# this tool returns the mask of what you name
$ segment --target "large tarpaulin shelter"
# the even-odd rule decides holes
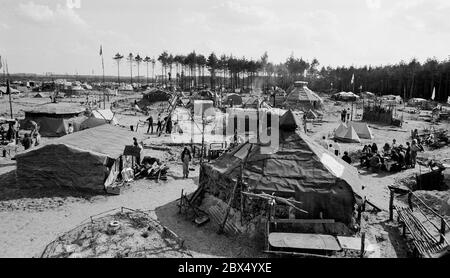
[[[67,134],[68,128],[68,124],[72,123],[75,132],[79,130],[81,122],[87,118],[83,116],[85,108],[79,105],[68,103],[47,103],[49,104],[37,105],[32,108],[25,110],[25,122],[34,121],[39,125],[39,133],[45,137],[59,137]]]
[[[97,191],[102,191],[113,183],[117,178],[122,169],[131,165],[132,157],[122,155],[126,145],[131,145],[136,134],[124,129],[108,125],[104,125],[88,129],[59,138],[38,148],[34,148],[22,153],[16,155],[17,165],[16,175],[19,186],[28,187],[67,187],[82,188]]]
[[[307,87],[307,82],[296,81],[287,91],[287,96],[284,104],[287,109],[293,109],[305,111],[305,112],[311,109],[316,110],[314,109],[319,109],[323,106],[323,101],[321,97]]]
[[[352,219],[355,205],[362,197],[362,182],[359,177],[357,170],[315,142],[306,135],[294,129],[297,124],[293,115],[288,116],[283,115],[280,124],[279,148],[267,153],[265,145],[247,142],[239,145],[231,151],[224,154],[214,162],[203,166],[202,181],[205,185],[206,191],[226,201],[241,173],[241,166],[245,160],[242,170],[242,179],[250,191],[266,193],[284,197],[293,197],[298,201],[302,202],[301,208],[309,212],[302,217],[316,219],[322,217],[326,219],[334,219],[338,222],[349,224]],[[285,113],[293,114],[289,111]]]

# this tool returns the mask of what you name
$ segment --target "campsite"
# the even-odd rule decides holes
[[[280,145],[278,152],[265,157],[260,154],[264,146],[244,141],[258,135],[249,129],[238,135],[238,146],[231,137],[220,136],[220,124],[233,125],[234,114],[240,120],[250,115],[249,121],[255,122],[265,118],[251,113],[253,108],[244,105],[249,98],[240,101],[235,92],[218,103],[216,96],[206,93],[177,95],[160,89],[132,95],[123,92],[111,98],[106,110],[100,98],[96,109],[77,108],[74,98],[62,98],[56,103],[47,104],[48,100],[33,97],[33,93],[14,101],[14,108],[25,117],[22,126],[31,119],[43,129],[40,145],[24,152],[16,148],[17,155],[2,157],[2,188],[1,213],[6,225],[2,225],[2,234],[7,236],[2,239],[3,256],[41,256],[44,248],[52,241],[52,251],[62,247],[65,253],[50,255],[47,250],[44,256],[94,256],[92,250],[74,251],[70,242],[64,244],[53,241],[92,216],[122,207],[136,209],[148,214],[151,219],[180,238],[190,257],[263,257],[272,254],[282,254],[283,247],[274,238],[280,228],[306,235],[339,235],[339,246],[351,239],[353,245],[358,246],[358,235],[364,232],[366,243],[365,257],[412,257],[414,248],[412,243],[402,236],[399,223],[389,222],[390,186],[403,188],[415,175],[429,173],[431,169],[424,164],[392,174],[385,170],[377,172],[358,166],[362,147],[369,143],[375,143],[381,147],[393,137],[399,142],[411,141],[411,131],[430,126],[414,114],[403,113],[403,125],[398,127],[362,121],[363,105],[354,104],[353,121],[341,121],[342,106],[336,106],[334,98],[312,92],[305,82],[298,82],[287,89],[286,106],[271,107],[269,102],[256,98],[261,115],[279,115]],[[270,210],[264,208],[264,198],[268,198],[274,193],[280,201],[291,205],[274,207],[277,217],[292,217],[304,219],[301,225],[283,220],[282,224],[269,224],[272,245],[266,246],[260,243],[266,229],[263,224]],[[148,178],[143,178],[124,169],[134,169],[138,158],[132,150],[126,151],[124,147],[132,144],[135,137],[144,147],[138,156],[166,164],[165,180],[162,176],[150,178],[154,165],[140,170]],[[147,119],[149,114],[156,120],[159,112],[168,113],[178,129],[172,134],[147,133]],[[194,141],[192,170],[189,179],[183,179],[179,154],[184,146]],[[428,150],[418,156],[422,164],[431,159],[437,160],[449,157],[450,149],[446,147]],[[340,189],[330,191],[330,197],[325,197],[324,192],[314,197],[312,188],[319,186],[326,188],[335,183]],[[312,152],[323,166],[304,164],[302,156]],[[346,252],[326,251],[335,256],[359,256],[359,250],[349,248]],[[340,154],[348,152],[353,162],[351,166],[334,155],[337,144]],[[245,185],[249,193],[235,190],[241,175],[246,176]],[[442,121],[433,125],[433,130],[448,129],[449,122]],[[210,119],[206,123],[196,116],[192,119],[186,111],[189,106],[194,115],[203,115]],[[213,112],[219,103],[228,106],[227,113]],[[124,256],[130,253],[118,251],[97,256]],[[75,128],[72,134],[64,135],[69,121]],[[324,148],[323,137],[332,144],[333,150]],[[54,221],[59,225],[40,225],[44,219]],[[294,198],[304,213],[295,212]],[[206,148],[204,158],[200,156],[202,144]],[[350,109],[353,104],[342,100],[342,104]],[[335,238],[322,239],[329,241],[331,250]],[[240,197],[227,206],[233,195]],[[305,182],[299,183],[297,176],[305,177]],[[240,170],[241,161],[246,161],[246,167]],[[178,134],[179,129],[189,133],[193,135]],[[148,256],[139,252],[132,256]],[[199,193],[203,198],[192,198]],[[232,240],[232,235],[238,235],[237,240]],[[257,177],[260,172],[265,173],[263,177]],[[54,114],[64,110],[64,115]],[[292,157],[283,161],[287,154]],[[269,118],[262,125],[268,125]],[[300,191],[312,192],[306,195]]]

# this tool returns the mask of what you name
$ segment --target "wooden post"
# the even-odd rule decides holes
[[[392,221],[393,221],[393,206],[394,196],[394,192],[391,188],[390,192],[390,196],[389,209],[389,220]]]
[[[443,217],[441,217],[441,222],[440,237],[440,242],[438,243],[442,244],[444,242],[445,238],[445,227],[446,229],[445,221]]]
[[[361,236],[361,244],[360,257],[363,258],[365,249],[365,232],[363,232]]]
[[[412,198],[412,193],[411,190],[408,194],[408,203],[409,207],[411,210],[412,211],[413,211]]]

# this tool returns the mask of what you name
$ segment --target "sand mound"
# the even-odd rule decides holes
[[[108,215],[90,220],[68,232],[58,238],[47,246],[42,254],[42,257],[49,258],[75,258],[98,257],[119,258],[124,257],[169,258],[173,257],[180,258],[192,257],[190,253],[183,248],[183,242],[172,232],[161,225],[147,214],[139,211],[134,211],[123,208],[119,209],[117,213]]]

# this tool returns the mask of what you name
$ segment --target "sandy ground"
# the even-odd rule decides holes
[[[197,257],[257,257],[262,255],[258,248],[226,236],[217,234],[217,227],[211,222],[199,228],[179,214],[175,201],[179,198],[182,189],[188,193],[196,190],[198,179],[198,162],[194,164],[190,179],[183,180],[178,156],[182,146],[165,146],[172,138],[168,135],[159,136],[146,134],[147,126],[140,126],[137,132],[143,136],[147,154],[166,160],[170,168],[167,181],[156,182],[145,180],[135,181],[118,196],[95,195],[74,191],[57,189],[25,190],[15,187],[15,161],[6,158],[0,158],[0,251],[0,257],[27,257],[38,256],[45,246],[62,233],[69,230],[93,215],[122,206],[150,211],[162,224],[167,226],[184,239],[189,250]],[[389,198],[387,186],[397,184],[400,180],[427,170],[418,166],[414,169],[409,169],[396,174],[382,173],[374,173],[359,169],[367,198],[384,211],[377,213],[369,211],[364,213],[365,223],[363,227],[370,241],[379,245],[381,257],[406,257],[410,255],[405,241],[400,235],[396,223],[389,222],[387,213]],[[363,144],[375,142],[380,146],[396,137],[398,143],[403,144],[409,139],[411,129],[425,127],[429,124],[417,120],[415,116],[405,113],[405,122],[402,128],[396,128],[370,124],[375,137],[373,140],[364,140],[359,144],[340,144],[342,151],[355,151],[362,148]],[[314,124],[309,135],[319,141],[323,135],[329,136],[338,125],[339,112],[345,104],[335,105],[327,100],[324,121],[319,124]],[[149,116],[127,109],[122,109],[116,116],[122,126],[136,125],[140,121],[144,121]],[[14,99],[14,111],[18,113],[22,109],[48,100],[25,97]],[[428,151],[420,155],[428,157],[445,158],[450,156],[450,147],[438,150]],[[0,99],[0,111],[10,111],[3,109],[8,107],[7,100]],[[153,116],[161,109],[158,105],[152,112]],[[450,128],[448,123],[439,125],[439,127]],[[380,236],[386,232],[387,237]],[[359,162],[353,164],[358,167]],[[170,152],[164,151],[168,148]]]

